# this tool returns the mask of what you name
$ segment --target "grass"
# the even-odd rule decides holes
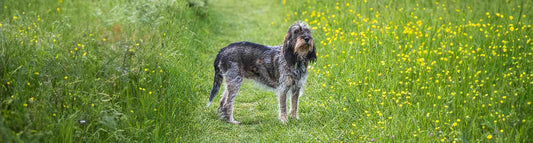
[[[186,1],[161,0],[157,1],[69,1],[7,0],[0,3],[3,7],[0,12],[0,134],[1,142],[125,142],[132,141],[155,142],[246,142],[250,141],[277,142],[464,142],[529,142],[533,134],[533,68],[532,13],[533,3],[526,1],[445,1],[401,2],[375,1],[264,1],[210,0],[206,8],[188,8]],[[312,28],[318,52],[318,61],[309,67],[309,76],[305,92],[300,101],[300,121],[292,120],[282,125],[277,118],[276,94],[255,87],[254,82],[246,81],[236,99],[235,117],[243,125],[232,125],[217,119],[215,112],[218,105],[205,107],[212,82],[212,62],[219,49],[234,41],[249,41],[270,45],[280,45],[288,27],[295,21],[306,21]]]

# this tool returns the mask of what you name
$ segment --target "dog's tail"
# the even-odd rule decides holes
[[[207,106],[211,105],[213,99],[217,94],[221,85],[223,78],[222,74],[218,65],[219,65],[220,59],[220,54],[221,53],[217,54],[214,64],[214,68],[215,72],[214,76],[214,80],[211,92],[209,98],[209,103],[208,101]]]

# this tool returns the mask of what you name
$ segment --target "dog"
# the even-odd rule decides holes
[[[302,93],[307,79],[307,67],[310,62],[315,62],[317,57],[313,38],[311,34],[311,30],[307,24],[303,22],[297,22],[290,26],[282,44],[278,46],[267,46],[245,41],[232,43],[226,47],[222,48],[216,56],[214,64],[214,81],[207,106],[209,106],[219,90],[223,79],[225,79],[225,89],[219,102],[219,106],[217,112],[220,118],[235,124],[241,124],[233,118],[234,100],[240,88],[244,78],[251,79],[261,84],[274,89],[277,91],[279,106],[279,118],[283,124],[287,122],[287,94],[291,95],[291,117],[298,119],[298,100]]]

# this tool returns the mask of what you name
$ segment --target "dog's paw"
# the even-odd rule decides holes
[[[287,122],[288,121],[286,115],[284,118],[283,116],[281,117],[280,118],[281,123],[286,124]]]
[[[292,118],[297,119],[295,120],[299,120],[299,116],[297,115],[292,114],[291,117]]]
[[[222,110],[219,106],[216,111],[216,113],[221,113],[222,111]]]
[[[241,124],[241,122],[233,120],[234,121],[227,121],[230,123],[235,124],[239,125],[237,124]]]

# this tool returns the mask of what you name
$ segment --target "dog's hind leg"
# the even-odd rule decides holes
[[[224,78],[226,79],[226,89],[225,94],[223,98],[224,98],[222,107],[222,117],[228,121],[228,122],[236,124],[239,124],[240,122],[234,120],[233,116],[234,102],[241,85],[243,81],[243,79],[240,73],[240,71],[237,64],[233,64],[234,66],[227,72],[226,73]]]
[[[225,84],[224,92],[223,93],[221,98],[219,102],[219,106],[217,110],[218,115],[222,117],[223,113],[222,110],[225,104],[226,99],[228,95],[227,84]]]
[[[223,112],[225,111],[224,115],[226,115],[225,119],[226,118],[228,122],[236,124],[239,124],[240,122],[234,120],[233,115],[234,103],[235,97],[236,99],[237,94],[240,89],[241,84],[243,80],[241,77],[237,77],[232,79],[231,83],[228,83],[227,87],[227,91],[228,91],[224,102]]]

